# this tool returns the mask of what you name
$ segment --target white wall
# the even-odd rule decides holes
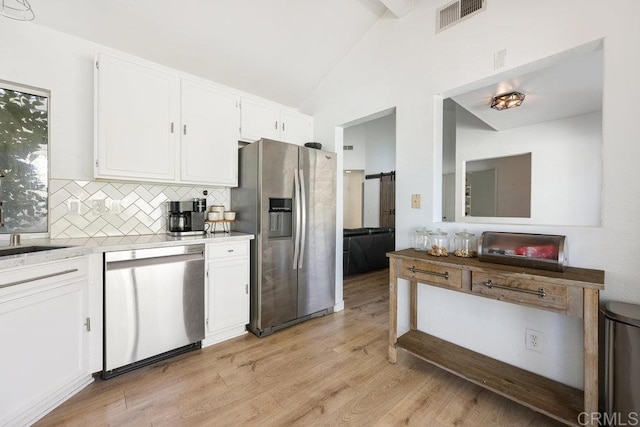
[[[366,166],[366,140],[365,127],[362,125],[356,125],[344,129],[344,146],[350,145],[354,148],[351,150],[344,150],[343,163],[343,169],[348,170],[352,169],[357,170],[365,170]]]
[[[94,55],[98,46],[92,43],[44,28],[34,24],[3,19],[0,28],[0,80],[8,81],[44,89],[50,91],[50,178],[88,180],[92,178],[93,138],[93,91]]]
[[[640,127],[632,103],[640,96],[640,86],[631,84],[640,73],[640,51],[636,46],[640,36],[640,26],[635,22],[640,13],[640,2],[615,0],[608,2],[571,0],[559,1],[543,0],[533,3],[493,0],[485,11],[436,35],[434,9],[443,2],[415,2],[415,9],[402,19],[395,19],[388,13],[376,23],[360,42],[327,77],[301,107],[302,112],[314,115],[315,137],[330,147],[335,135],[335,127],[385,109],[396,107],[397,226],[396,248],[409,247],[411,231],[418,225],[437,226],[451,232],[461,230],[463,223],[440,223],[441,145],[437,129],[443,118],[434,107],[438,95],[497,73],[493,68],[494,53],[506,48],[508,67],[520,66],[604,37],[603,166],[602,221],[601,227],[568,226],[491,225],[490,230],[559,234],[567,235],[571,265],[606,270],[606,290],[601,294],[603,300],[619,300],[640,303],[640,266],[635,255],[640,233],[640,199],[634,185],[640,181],[640,169],[636,166],[640,151],[636,140]],[[447,292],[429,287],[420,287],[419,328],[475,350],[573,385],[582,386],[580,320],[501,303]],[[547,341],[544,354],[524,350],[525,327],[542,331]],[[405,282],[401,283],[399,323],[401,329],[408,330],[408,290]],[[423,194],[422,209],[410,209],[411,193]],[[482,224],[463,224],[478,234],[489,227]]]

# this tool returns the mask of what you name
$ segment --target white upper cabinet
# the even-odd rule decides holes
[[[313,118],[309,116],[279,106],[275,104],[252,98],[241,97],[241,127],[240,132],[242,140],[254,142],[262,138],[273,139],[300,145],[313,140]]]
[[[280,125],[281,135],[280,137],[282,141],[302,145],[307,142],[313,142],[313,121],[312,117],[293,111],[285,110],[281,110],[280,115],[281,124]]]
[[[241,97],[241,139],[249,141],[256,141],[262,138],[265,138],[278,140],[280,136],[279,125],[279,109],[272,104],[255,99]]]
[[[95,175],[99,178],[130,179],[161,181],[174,181],[176,177],[176,135],[171,128],[179,118],[179,77],[106,55],[100,55],[97,75],[96,154]]]
[[[101,54],[98,59],[97,78],[96,154],[95,173],[96,178],[142,181],[230,186],[237,186],[237,142],[239,138],[239,96],[210,84],[184,78],[174,74],[123,59]]]
[[[206,86],[193,81],[182,79],[182,86],[181,153],[180,181],[187,183],[213,183],[224,186],[237,186],[237,147],[239,120],[238,114],[239,98],[236,94],[223,91],[211,86]]]
[[[313,118],[281,105],[244,95],[232,89],[145,61],[99,53],[96,66],[95,145],[94,176],[99,179],[210,185],[229,187],[237,186],[238,140],[255,141],[263,137],[301,145],[313,139]]]

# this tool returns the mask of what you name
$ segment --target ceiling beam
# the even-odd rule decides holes
[[[401,18],[408,14],[414,7],[414,0],[380,0],[396,17]]]

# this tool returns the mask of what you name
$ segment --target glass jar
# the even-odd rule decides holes
[[[460,257],[465,257],[469,258],[477,256],[477,241],[474,233],[468,232],[465,228],[463,231],[455,234],[454,240],[453,255]]]
[[[427,254],[434,256],[448,256],[448,251],[449,245],[447,233],[438,229],[437,230],[429,233],[428,247]]]
[[[424,227],[417,227],[413,239],[413,248],[418,251],[426,251],[428,247],[428,236],[430,231]]]

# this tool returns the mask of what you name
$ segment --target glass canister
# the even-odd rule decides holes
[[[413,249],[420,251],[426,251],[428,247],[428,239],[430,230],[424,227],[417,227],[414,234],[413,239]]]
[[[448,256],[448,250],[449,246],[448,237],[447,233],[438,229],[437,230],[429,233],[428,247],[427,254],[434,256]]]
[[[454,240],[453,255],[460,257],[465,257],[469,258],[477,256],[477,240],[474,233],[468,232],[465,228],[463,231],[455,234]]]

